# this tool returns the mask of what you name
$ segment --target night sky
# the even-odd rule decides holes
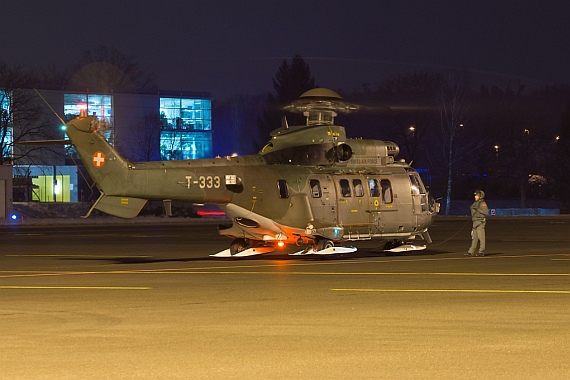
[[[133,57],[142,69],[155,73],[159,89],[168,90],[209,91],[216,98],[245,93],[263,93],[272,91],[272,79],[283,60],[299,54],[306,60],[319,86],[335,89],[354,90],[362,83],[377,83],[397,73],[436,68],[461,68],[492,83],[539,85],[570,83],[570,1],[517,1],[413,1],[347,0],[229,1],[145,1],[115,0],[80,1],[56,0],[49,2],[21,1],[5,1],[1,8],[1,39],[0,60],[15,64],[43,66],[50,62],[65,64],[76,62],[81,52],[103,45],[114,47]]]

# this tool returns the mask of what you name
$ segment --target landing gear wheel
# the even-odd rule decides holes
[[[232,256],[247,249],[251,247],[250,243],[248,239],[240,238],[233,240],[230,246],[230,252]]]
[[[334,245],[333,241],[326,239],[322,239],[317,242],[317,250],[320,251],[325,249],[334,247]]]

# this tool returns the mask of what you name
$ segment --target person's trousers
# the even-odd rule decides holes
[[[479,244],[479,253],[485,253],[485,222],[480,222],[472,228],[472,242],[471,246],[468,252],[473,255],[477,249],[477,245]]]

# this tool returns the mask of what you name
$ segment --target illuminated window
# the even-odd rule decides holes
[[[1,142],[1,157],[6,158],[11,158],[13,155],[13,144],[12,127],[10,121],[10,101],[9,94],[4,91],[0,91],[0,131],[6,128],[6,134]]]
[[[176,160],[191,159],[211,157],[212,153],[211,118],[211,101],[208,99],[186,98],[160,98],[160,116],[162,127],[160,142],[161,155],[163,160]]]
[[[80,110],[86,110],[88,115],[97,117],[101,120],[104,120],[110,123],[113,115],[112,108],[112,95],[82,94],[64,94],[64,114],[66,119],[70,120],[80,115]]]
[[[168,98],[160,98],[160,114],[164,129],[176,129],[204,131],[211,130],[211,101],[207,99]]]
[[[162,130],[160,137],[160,147],[161,155],[163,160],[184,160],[211,157],[212,149],[212,143],[211,134],[206,132],[171,131],[167,130]]]
[[[80,115],[81,110],[85,110],[89,116],[96,116],[101,122],[104,127],[103,134],[109,143],[114,144],[113,124],[113,114],[112,95],[84,94],[64,94],[64,117],[67,122]]]

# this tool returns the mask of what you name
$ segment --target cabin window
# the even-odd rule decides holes
[[[349,183],[350,182],[346,179],[341,179],[340,181],[341,193],[342,197],[350,197],[351,195],[351,191]]]
[[[380,195],[380,191],[378,183],[379,182],[375,179],[368,179],[369,188],[371,197],[379,197]]]
[[[388,204],[393,203],[393,196],[392,189],[390,181],[386,179],[382,179],[380,182],[381,189],[382,193],[382,199],[384,203]]]
[[[278,189],[280,198],[285,199],[289,197],[288,187],[287,184],[286,180],[282,179],[278,180]]]
[[[309,182],[310,187],[311,191],[311,194],[313,198],[321,198],[322,196],[322,194],[319,180],[313,179],[312,178]]]
[[[360,179],[353,179],[354,195],[357,197],[363,197],[364,195],[364,188]]]

